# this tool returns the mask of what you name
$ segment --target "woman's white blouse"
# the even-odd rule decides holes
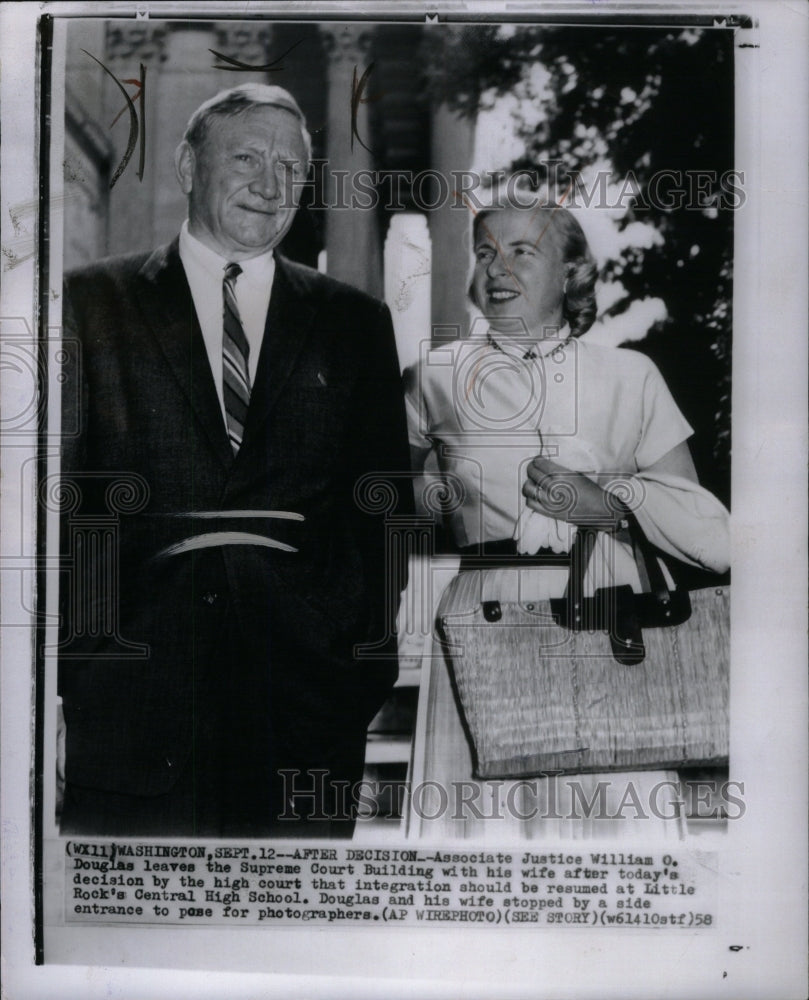
[[[640,352],[588,343],[586,338],[566,340],[561,338],[534,343],[494,336],[454,341],[429,350],[419,366],[406,372],[406,397],[411,445],[418,450],[434,449],[439,471],[458,500],[448,519],[458,546],[513,537],[525,505],[521,490],[530,461],[540,454],[574,471],[588,474],[607,490],[611,476],[635,475],[652,465],[693,433],[655,365]],[[554,521],[560,531],[569,532],[566,522]]]

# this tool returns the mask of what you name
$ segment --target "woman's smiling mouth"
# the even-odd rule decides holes
[[[508,289],[495,289],[497,288],[487,290],[487,295],[490,300],[494,302],[504,302],[509,301],[519,296],[519,292]]]

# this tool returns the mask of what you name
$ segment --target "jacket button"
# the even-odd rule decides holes
[[[217,594],[209,591],[205,593],[202,597],[202,601],[207,604],[211,606],[217,602],[218,598]]]

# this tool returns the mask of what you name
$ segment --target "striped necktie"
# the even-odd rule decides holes
[[[249,345],[245,336],[235,297],[235,283],[242,270],[238,263],[230,263],[226,266],[223,287],[223,389],[227,431],[235,456],[242,442],[250,394],[250,382],[248,365]]]

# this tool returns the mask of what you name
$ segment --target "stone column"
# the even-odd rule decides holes
[[[327,162],[324,168],[324,202],[326,206],[326,236],[327,270],[330,275],[379,297],[382,293],[382,253],[376,207],[361,207],[369,201],[368,195],[361,195],[360,204],[352,204],[353,178],[359,171],[374,170],[368,104],[359,102],[356,106],[356,130],[352,132],[352,101],[355,75],[358,82],[371,61],[369,55],[372,34],[361,25],[322,25],[321,31],[328,60],[327,134]],[[361,96],[368,98],[374,95],[374,79],[371,73]]]
[[[432,241],[432,320],[434,340],[442,341],[451,339],[455,336],[466,337],[469,320],[468,303],[466,294],[470,263],[471,227],[472,215],[470,209],[458,207],[453,192],[452,171],[468,170],[472,160],[474,143],[474,121],[460,116],[443,104],[437,104],[433,109],[431,130],[432,144],[432,168],[445,176],[450,195],[449,200],[429,213],[430,232]]]
[[[156,149],[154,122],[159,102],[160,78],[166,55],[166,28],[160,22],[106,21],[102,50],[92,53],[122,85],[133,101],[139,129],[139,139],[126,166],[108,193],[107,252],[112,254],[147,249],[154,245],[153,221],[158,184],[154,168]],[[131,122],[125,99],[114,79],[99,68],[101,86],[98,125],[101,134],[109,139],[113,152],[108,183],[112,181],[128,145]],[[139,80],[141,64],[145,69],[145,103],[131,80]],[[142,138],[145,136],[143,181],[137,176]]]
[[[152,222],[152,246],[160,245],[174,238],[186,214],[187,204],[176,177],[174,165],[174,153],[192,111],[219,89],[213,80],[211,68],[214,58],[207,48],[218,48],[211,25],[191,21],[173,28],[167,38],[167,57],[159,80],[153,80],[151,97],[157,100],[150,127],[153,140],[153,156],[149,165],[154,185],[154,214]]]
[[[420,213],[408,212],[392,213],[384,248],[385,299],[391,310],[400,365],[403,369],[418,363],[421,356],[421,344],[430,342],[431,332],[430,288],[432,259],[431,245],[426,217]]]
[[[63,246],[63,267],[67,270],[98,260],[109,253],[107,238],[109,207],[109,168],[118,162],[108,127],[109,121],[104,107],[105,77],[104,70],[85,53],[91,53],[100,59],[104,58],[105,24],[100,20],[82,22],[82,32],[67,31],[65,82],[65,144],[63,162],[64,203]]]

